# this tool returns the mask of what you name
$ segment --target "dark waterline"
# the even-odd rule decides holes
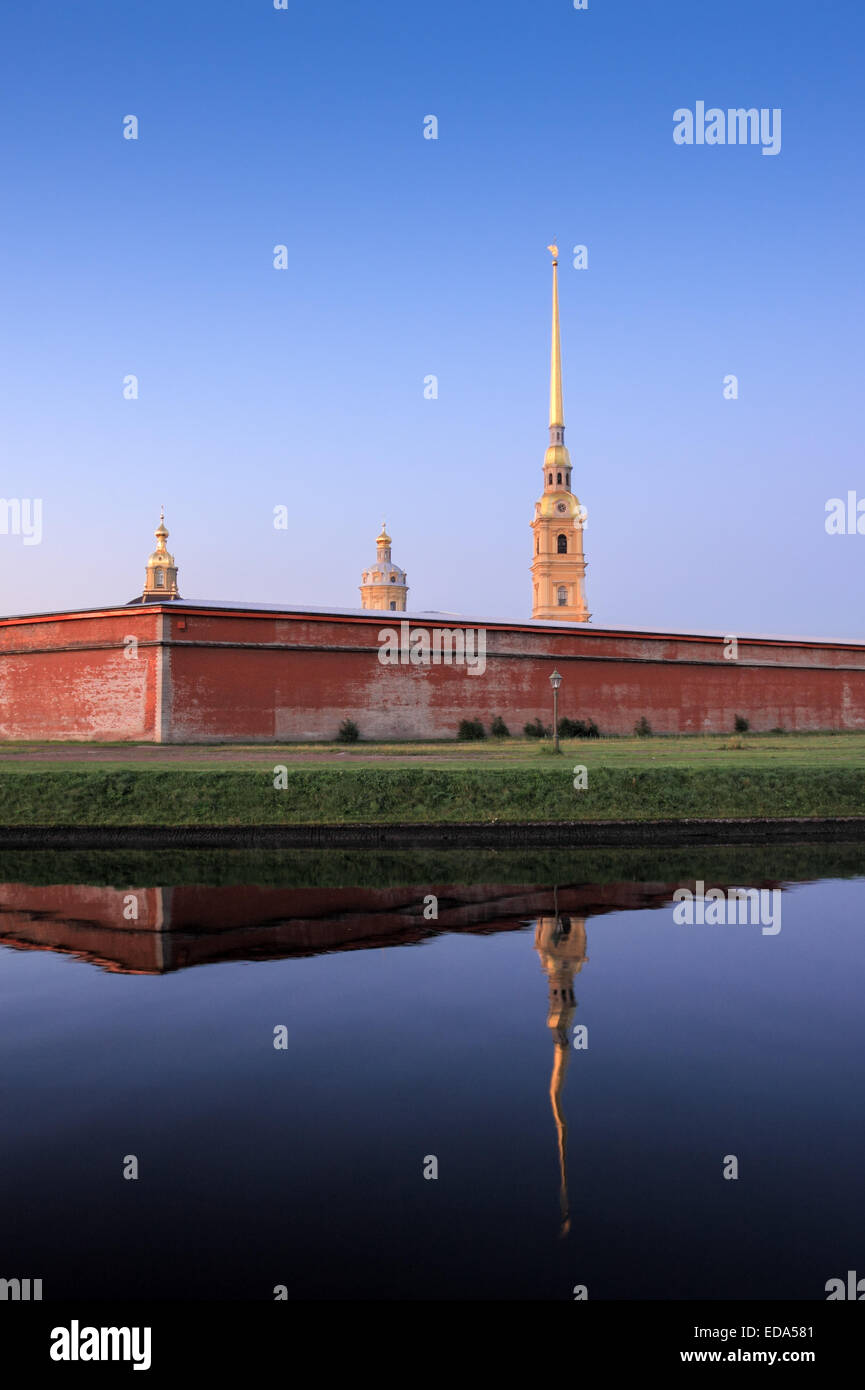
[[[570,1298],[581,1283],[592,1298],[824,1299],[826,1281],[862,1264],[865,1029],[862,1009],[865,848],[823,845],[680,851],[337,854],[5,854],[0,862],[0,1101],[3,1116],[2,1277],[42,1278],[45,1297],[272,1299],[278,1284],[293,1298]],[[782,888],[782,930],[769,936],[757,925],[677,925],[671,893],[699,878],[709,884]],[[139,1180],[123,1180],[124,1156],[138,1156]],[[738,1156],[739,1180],[723,1180],[725,1155]],[[438,897],[438,921],[423,917],[426,895]],[[438,1180],[423,1179],[426,1156],[438,1158]],[[588,1028],[588,1048],[573,1048],[575,1026]],[[274,1028],[285,1025],[288,1048],[274,1049]]]

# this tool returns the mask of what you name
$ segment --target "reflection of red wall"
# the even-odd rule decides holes
[[[114,970],[155,973],[226,959],[270,958],[420,941],[435,930],[508,931],[556,910],[584,919],[612,911],[660,906],[670,900],[675,884],[629,882],[553,889],[531,885],[422,885],[377,890],[357,888],[293,889],[246,886],[114,889],[72,885],[40,887],[20,884],[0,884],[0,946],[70,952]],[[423,900],[430,893],[440,899],[437,921],[423,918]],[[138,921],[124,919],[124,903],[130,893],[138,900]]]
[[[0,621],[0,738],[40,737],[187,741],[300,739],[332,736],[343,718],[350,715],[368,737],[452,736],[461,718],[503,716],[516,732],[530,718],[550,716],[549,672],[555,663],[563,673],[560,714],[594,717],[604,732],[627,733],[641,714],[660,732],[729,731],[737,713],[746,715],[755,729],[865,728],[865,645],[740,638],[738,661],[725,660],[723,639],[528,625],[486,625],[486,671],[473,677],[464,666],[384,666],[377,660],[379,632],[393,615],[329,616],[151,606],[143,608]],[[122,639],[133,633],[141,643],[136,661],[125,659]]]
[[[0,886],[0,945],[12,945],[22,948],[57,950],[79,954],[108,968],[134,972],[160,972],[163,968],[164,890],[155,887],[124,890],[105,887],[59,885],[39,886],[3,882]],[[124,900],[129,892],[137,898],[138,921],[128,921],[123,917]]]

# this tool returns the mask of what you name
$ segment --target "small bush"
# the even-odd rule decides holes
[[[544,726],[540,718],[536,718],[535,720],[525,724],[523,732],[525,737],[531,739],[540,739],[551,736],[551,730]]]
[[[560,738],[600,738],[600,732],[594,720],[573,720],[566,718],[561,718],[558,724],[558,730]]]
[[[774,726],[769,732],[775,735],[781,735],[785,733],[785,729],[781,726]]]
[[[510,737],[510,732],[508,727],[505,723],[501,716],[495,716],[491,724],[490,733],[495,738],[505,738]]]
[[[486,736],[483,724],[480,720],[474,719],[464,719],[460,721],[457,737],[459,741],[471,741],[484,739]]]
[[[749,720],[743,716],[736,714],[734,722],[734,731],[737,733],[743,733],[749,731]]]
[[[653,730],[645,714],[635,723],[634,730],[635,737],[649,737],[653,736]]]
[[[354,742],[358,740],[359,736],[359,732],[358,727],[353,720],[346,718],[342,722],[339,728],[338,735],[338,741],[345,742]]]

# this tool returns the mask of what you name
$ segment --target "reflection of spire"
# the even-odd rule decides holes
[[[572,919],[567,915],[559,915],[557,908],[557,890],[554,890],[554,916],[537,918],[535,937],[535,946],[549,981],[549,1007],[547,1023],[554,1036],[554,1057],[549,1092],[556,1129],[560,1173],[561,1237],[567,1235],[570,1228],[570,1218],[567,1182],[567,1127],[562,1104],[563,1087],[570,1059],[570,1026],[577,1010],[572,981],[586,960],[586,936],[584,919]]]
[[[567,1182],[567,1127],[561,1104],[561,1094],[567,1069],[570,1061],[570,1053],[567,1042],[563,1043],[557,1040],[555,1046],[553,1069],[550,1084],[550,1098],[556,1125],[560,1175],[561,1238],[566,1236],[570,1229],[570,1218]]]

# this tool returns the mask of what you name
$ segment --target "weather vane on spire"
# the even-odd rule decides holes
[[[557,262],[559,253],[557,244],[553,243],[546,248],[550,251],[554,259],[554,264],[558,263]]]

